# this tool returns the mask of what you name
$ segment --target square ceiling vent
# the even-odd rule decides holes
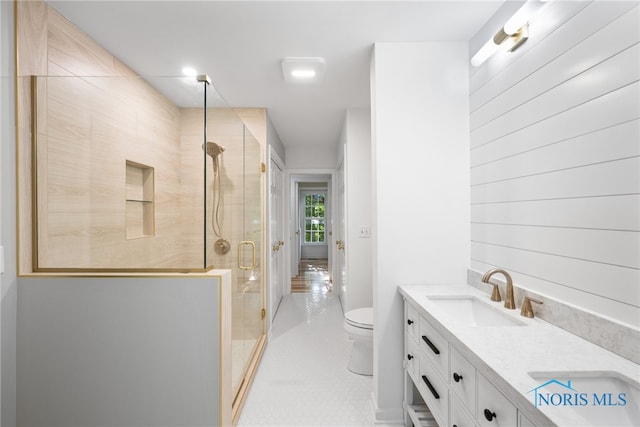
[[[323,58],[319,57],[287,57],[282,62],[282,69],[285,82],[299,84],[318,83],[323,79],[325,67],[325,62]]]

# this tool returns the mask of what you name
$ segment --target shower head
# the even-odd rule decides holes
[[[206,153],[210,156],[215,159],[218,155],[222,154],[225,150],[225,148],[224,147],[213,142],[208,141],[206,144]]]

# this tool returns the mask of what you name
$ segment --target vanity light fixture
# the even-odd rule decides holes
[[[502,45],[510,52],[514,51],[520,47],[528,38],[528,25],[529,21],[541,8],[548,0],[527,0],[493,37],[484,44],[471,59],[471,64],[476,67],[481,65],[499,49]]]
[[[285,82],[290,83],[316,83],[322,80],[323,75],[324,75],[325,63],[324,59],[320,57],[288,57],[282,60],[282,69]]]

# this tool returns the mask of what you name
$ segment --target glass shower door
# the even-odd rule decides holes
[[[263,317],[264,297],[264,269],[262,263],[263,205],[261,159],[262,146],[248,130],[233,109],[217,107],[217,103],[211,102],[206,113],[206,141],[212,148],[220,147],[217,166],[209,153],[206,158],[206,183],[207,265],[217,269],[228,269],[232,271],[231,306],[222,309],[231,311],[231,353],[232,363],[231,382],[233,401],[232,415],[235,420],[251,377],[264,344],[266,322]]]
[[[256,360],[264,344],[265,326],[264,269],[262,263],[262,224],[263,220],[262,197],[261,145],[245,127],[243,141],[242,224],[242,239],[238,244],[238,262],[234,272],[237,278],[238,292],[234,297],[233,318],[235,335],[233,336],[235,373],[234,378],[234,391],[237,397],[245,392],[246,381],[253,373]]]

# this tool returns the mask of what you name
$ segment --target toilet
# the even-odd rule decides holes
[[[344,317],[344,328],[349,340],[353,342],[353,346],[347,367],[351,372],[362,375],[373,376],[373,311],[372,307],[354,309],[346,313]]]

